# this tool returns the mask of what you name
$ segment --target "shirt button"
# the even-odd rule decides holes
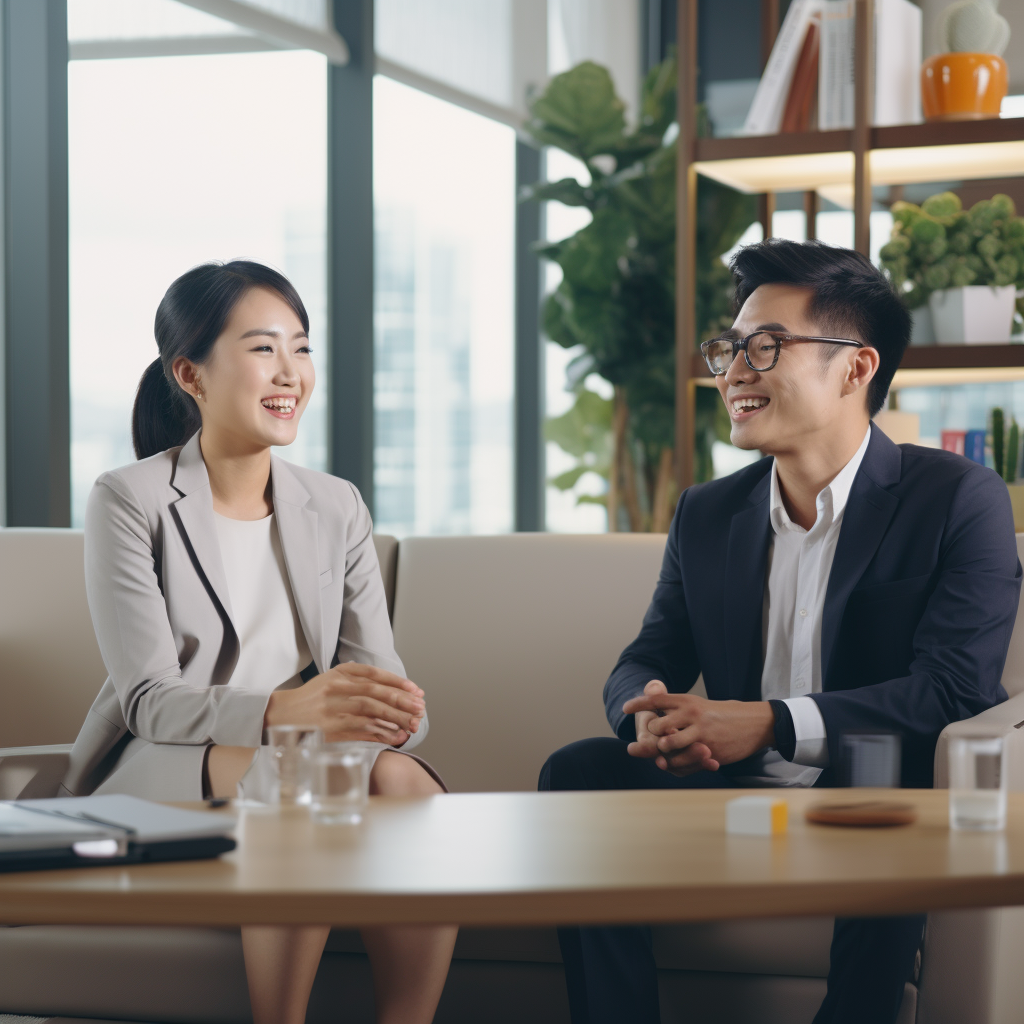
[[[807,613],[807,609],[800,609],[798,614],[802,617],[806,617]]]

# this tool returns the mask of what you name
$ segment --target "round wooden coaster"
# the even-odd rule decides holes
[[[886,801],[871,800],[871,801],[815,804],[805,812],[806,819],[811,822],[821,824],[863,827],[884,827],[910,824],[916,820],[917,814],[913,805]]]

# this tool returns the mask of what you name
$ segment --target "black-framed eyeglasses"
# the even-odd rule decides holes
[[[850,339],[804,336],[775,332],[759,331],[740,339],[723,338],[712,339],[701,344],[701,351],[711,372],[717,376],[727,372],[739,351],[743,351],[746,364],[752,371],[765,372],[775,368],[783,342],[812,342],[857,347],[865,347],[864,343]]]

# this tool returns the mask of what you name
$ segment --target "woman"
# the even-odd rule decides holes
[[[133,441],[139,462],[100,476],[89,498],[85,530],[87,594],[108,677],[75,742],[63,788],[70,794],[123,792],[164,801],[232,796],[268,725],[318,725],[328,740],[363,740],[382,744],[371,773],[371,793],[429,796],[444,789],[427,764],[406,751],[422,740],[428,726],[423,691],[408,679],[395,652],[368,511],[354,487],[341,479],[288,464],[271,455],[271,446],[291,444],[315,383],[306,310],[285,277],[258,263],[239,261],[198,266],[171,284],[156,313],[155,331],[159,354],[141,380],[133,413]],[[453,952],[455,928],[368,928],[362,932],[373,970],[378,1022],[383,1024],[431,1021]],[[328,928],[245,927],[242,935],[254,1024],[301,1024]]]

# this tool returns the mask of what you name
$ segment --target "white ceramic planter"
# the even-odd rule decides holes
[[[930,346],[935,345],[936,341],[930,306],[926,304],[911,310],[912,327],[910,341],[911,346]]]
[[[1008,343],[1011,336],[1016,290],[1014,285],[1003,287],[969,286],[933,292],[928,299],[937,344],[981,344]]]

